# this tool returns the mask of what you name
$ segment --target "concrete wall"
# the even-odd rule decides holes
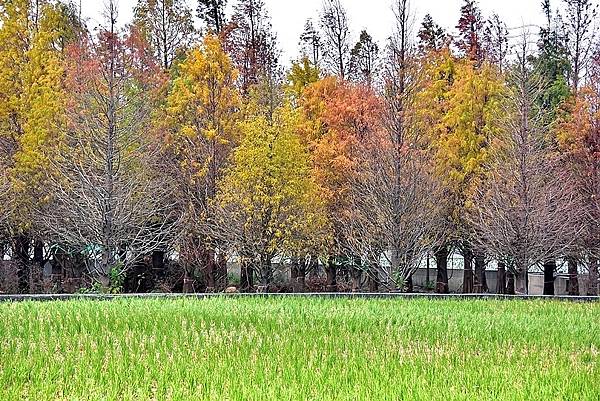
[[[427,284],[427,268],[418,269],[413,276],[413,284],[416,290],[435,287],[436,277],[436,270],[434,266],[429,269],[429,287]],[[530,272],[528,276],[528,293],[532,295],[543,295],[543,290],[544,278],[542,273],[534,272]],[[462,289],[464,269],[448,269],[449,288],[451,293],[461,293]],[[290,281],[290,270],[288,265],[280,265],[274,263],[275,281],[284,283]],[[555,295],[568,295],[567,289],[568,277],[565,275],[558,275],[554,283],[555,289]],[[497,270],[485,270],[486,277],[489,293],[496,293],[497,281]],[[588,274],[579,274],[579,282],[580,294],[584,295],[587,294],[588,282]],[[239,278],[240,271],[239,266],[235,263],[229,264],[228,273],[234,277]],[[322,271],[317,275],[324,276],[324,272]]]
[[[544,278],[543,273],[531,272],[528,276],[528,293],[532,295],[543,295]],[[464,273],[463,269],[448,269],[449,287],[451,292],[461,292]],[[558,275],[555,280],[554,285],[556,295],[568,295],[567,288],[568,280],[568,276],[564,275]],[[490,293],[495,293],[497,285],[497,270],[486,270],[486,279]],[[419,269],[413,277],[413,284],[422,287],[426,287],[426,278],[427,276],[426,269]],[[579,282],[580,294],[586,294],[588,286],[588,274],[581,274],[578,276]],[[436,277],[435,269],[430,269],[430,280],[435,283]]]
[[[14,293],[18,290],[17,285],[16,268],[13,262],[9,261],[0,261],[0,293]],[[429,271],[429,286],[427,282],[427,268],[422,268],[417,270],[413,277],[413,283],[417,291],[435,287],[436,275],[435,265],[433,264]],[[457,268],[457,263],[448,263],[455,268],[448,268],[449,286],[450,292],[454,293],[458,293],[462,292],[463,273],[463,268]],[[543,273],[531,272],[528,277],[528,282],[529,294],[534,295],[543,295]],[[290,272],[289,265],[279,265],[274,263],[275,281],[279,283],[290,283]],[[565,274],[560,274],[556,277],[555,284],[555,295],[567,295],[567,288],[568,278]],[[486,278],[490,293],[495,293],[497,271],[492,269],[486,271]],[[586,295],[588,286],[588,274],[579,274],[579,281],[580,294]],[[239,264],[235,263],[230,263],[228,267],[228,273],[235,279],[239,279],[240,271]],[[51,272],[44,268],[43,275],[45,277]],[[324,271],[318,272],[319,277],[325,277]],[[79,287],[73,286],[74,290]]]

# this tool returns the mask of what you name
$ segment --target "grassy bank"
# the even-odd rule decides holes
[[[123,300],[108,302],[80,301],[41,303],[0,304],[0,400],[354,400],[600,400],[600,305],[534,301],[502,301],[310,299],[241,299],[215,298],[203,300]]]

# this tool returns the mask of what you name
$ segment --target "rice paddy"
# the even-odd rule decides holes
[[[571,303],[547,301],[326,299],[222,298],[199,300],[185,299],[0,303],[0,401],[27,400],[109,401],[152,400],[530,400],[600,400],[600,303]]]

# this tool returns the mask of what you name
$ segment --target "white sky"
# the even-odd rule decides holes
[[[264,0],[270,12],[274,29],[277,33],[280,47],[283,51],[282,62],[286,63],[289,59],[297,56],[298,41],[307,18],[316,19],[322,6],[322,0]],[[342,0],[342,3],[347,9],[353,34],[353,41],[357,39],[361,30],[365,29],[382,45],[390,34],[394,23],[392,8],[393,0]],[[493,12],[497,12],[510,28],[543,23],[541,8],[541,0],[478,0],[485,18]],[[451,32],[453,32],[458,20],[463,0],[411,0],[415,16],[415,31],[419,27],[424,15],[429,12],[435,21]],[[90,18],[89,26],[94,28],[102,19],[102,12],[105,0],[82,0],[83,15]],[[119,17],[121,25],[129,22],[132,17],[132,9],[138,0],[117,0],[120,12]],[[196,0],[186,0],[195,10]],[[518,36],[521,30],[513,30],[510,34]],[[556,8],[561,0],[553,0],[553,7]],[[529,28],[532,34],[538,33],[538,28]],[[230,4],[237,0],[229,0]]]

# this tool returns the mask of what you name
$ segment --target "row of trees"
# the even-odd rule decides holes
[[[290,263],[294,282],[302,289],[307,272],[322,267],[326,270],[328,289],[335,290],[338,273],[348,274],[357,290],[365,278],[370,290],[412,290],[412,275],[432,255],[437,263],[436,292],[448,292],[448,255],[456,250],[464,256],[464,292],[487,292],[485,269],[490,260],[498,261],[498,292],[527,292],[527,272],[542,266],[546,277],[545,293],[553,293],[557,260],[568,260],[570,293],[578,294],[578,270],[589,270],[589,294],[596,294],[600,231],[600,161],[597,148],[600,95],[600,53],[593,24],[597,7],[589,0],[563,0],[556,13],[548,0],[542,2],[547,21],[538,36],[519,31],[518,46],[509,46],[510,31],[496,14],[485,20],[474,0],[465,0],[454,38],[427,15],[417,33],[411,31],[412,16],[408,0],[395,0],[395,34],[380,48],[365,30],[354,44],[348,16],[340,0],[326,0],[318,20],[309,20],[300,38],[301,58],[284,71],[268,12],[262,0],[237,0],[232,16],[227,16],[225,0],[199,0],[195,11],[184,0],[139,0],[132,23],[120,30],[114,3],[109,0],[104,27],[90,33],[76,6],[58,1],[0,0],[0,145],[3,252],[15,261],[22,291],[28,291],[32,266],[77,264],[91,280],[111,289],[141,263],[162,270],[169,259],[183,267],[183,290],[216,290],[226,285],[227,263],[235,258],[241,265],[241,287],[266,289],[273,281],[275,260]],[[194,28],[194,15],[204,21],[201,31]]]

